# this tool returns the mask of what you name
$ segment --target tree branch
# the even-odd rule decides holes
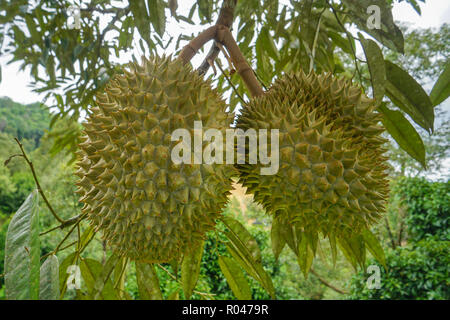
[[[348,292],[343,291],[343,290],[336,287],[329,283],[320,276],[311,268],[310,271],[314,276],[316,276],[319,281],[326,286],[337,292],[341,294],[348,294]]]
[[[18,139],[19,138],[15,138],[15,140],[19,146],[21,150],[22,154],[21,155],[25,160],[29,166],[30,168],[38,190],[47,206],[52,214],[59,222],[63,224],[67,222],[66,221],[60,218],[50,204],[45,195],[41,187],[35,172],[34,166],[27,156],[21,143]]]
[[[226,47],[227,50],[236,69],[242,78],[252,96],[260,96],[264,94],[264,92],[256,77],[254,72],[247,62],[228,28],[222,25],[216,25],[205,30],[198,36],[189,42],[182,50],[179,55],[179,59],[183,59],[184,63],[188,63],[201,47],[210,40],[214,39]]]
[[[216,22],[216,25],[223,25],[231,29],[234,17],[234,11],[237,1],[238,0],[224,0],[220,11],[219,16]],[[210,66],[215,60],[220,52],[220,50],[215,41],[210,50],[205,58],[203,62],[198,69],[200,75],[206,74]]]

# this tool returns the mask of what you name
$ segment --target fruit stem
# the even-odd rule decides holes
[[[234,17],[234,10],[237,4],[237,0],[223,0],[222,6],[220,10],[218,18],[215,25],[224,25],[231,29]],[[214,62],[220,53],[220,49],[215,41],[210,50],[205,58],[203,62],[197,70],[200,75],[205,75],[211,65],[210,62]]]
[[[202,46],[203,47],[208,41],[213,39],[225,46],[237,71],[244,81],[245,84],[253,97],[262,96],[264,92],[258,80],[257,79],[253,70],[249,65],[239,48],[230,31],[229,28],[223,25],[215,25],[205,30],[192,40],[182,50],[178,56],[187,64]]]

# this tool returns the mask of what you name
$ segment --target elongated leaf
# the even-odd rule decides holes
[[[77,257],[76,252],[70,254],[64,259],[60,265],[59,270],[59,281],[60,295],[60,299],[63,299],[65,293],[67,289],[67,282],[69,278],[68,268],[73,265],[75,265]]]
[[[202,21],[206,20],[207,22],[211,22],[212,9],[212,2],[208,0],[197,0],[198,8],[199,15]]]
[[[59,285],[59,263],[58,258],[54,255],[50,255],[43,264],[40,269],[40,287],[39,300],[58,300],[60,296]]]
[[[149,16],[148,17],[145,1],[138,0],[140,1],[129,1],[129,7],[133,16],[135,24],[141,37],[145,40],[150,49],[154,46],[150,36],[150,32],[151,32]]]
[[[68,268],[73,265],[76,265],[77,261],[77,253],[73,252],[64,259],[60,266],[59,275],[60,273],[60,287],[61,299],[63,298],[67,289],[67,282],[70,275],[67,271]],[[78,247],[82,250],[89,244],[95,234],[93,226],[89,226],[83,233],[80,239],[80,243],[79,243]]]
[[[450,60],[449,63],[448,61],[444,70],[433,87],[433,88],[430,94],[430,98],[434,107],[438,105],[447,99],[450,95]]]
[[[365,245],[363,237],[360,235],[356,235],[350,238],[338,238],[338,243],[347,260],[351,263],[355,270],[357,270],[357,264],[364,268],[365,260]]]
[[[179,293],[179,289],[174,290],[168,297],[167,300],[180,300]]]
[[[364,39],[360,33],[359,36],[367,59],[369,70],[371,76],[371,80],[373,91],[373,96],[376,101],[377,105],[381,103],[383,98],[385,94],[386,72],[383,55],[381,50],[376,43],[376,42],[370,39]]]
[[[334,234],[330,235],[329,234],[330,249],[331,249],[333,265],[335,266],[336,264],[337,257],[337,253],[336,238]]]
[[[226,233],[228,238],[228,234],[238,240],[242,246],[246,247],[251,254],[254,260],[259,263],[261,262],[261,252],[257,243],[255,239],[241,223],[235,219],[227,216],[223,216],[222,220],[229,230],[230,231]]]
[[[114,281],[113,282],[116,289],[116,292],[122,292],[124,291],[125,281],[125,276],[127,268],[128,263],[128,259],[124,256],[119,259],[119,260],[114,269],[113,276]]]
[[[161,0],[148,0],[148,6],[150,13],[150,21],[152,24],[154,28],[161,38],[163,36],[165,29],[165,24],[166,22],[165,15],[164,11],[165,5]]]
[[[13,217],[9,225],[6,236],[5,253],[5,287],[6,297],[8,300],[39,299],[40,252],[39,237],[38,191],[34,190],[27,198]]]
[[[93,292],[93,296],[96,300],[101,298],[108,299],[105,293],[104,289],[109,289],[106,287],[111,280],[111,276],[116,265],[120,258],[117,254],[112,254],[108,259],[102,269],[100,274],[95,278],[95,282]],[[112,295],[110,290],[107,290],[107,295]],[[116,297],[112,297],[112,299],[116,299]]]
[[[139,295],[142,300],[161,300],[163,299],[158,278],[153,264],[144,263],[136,262],[136,273]]]
[[[349,15],[352,21],[362,30],[369,34],[384,45],[393,50],[404,53],[404,39],[401,30],[395,25],[390,7],[385,0],[341,0],[349,10]],[[370,11],[368,14],[368,7],[375,6],[380,9],[380,28],[374,27],[368,23],[371,16]]]
[[[386,88],[387,93],[392,102],[409,115],[420,126],[429,131],[433,131],[434,117],[434,110],[430,99],[422,87],[405,71],[398,66],[389,61],[385,60],[386,72],[387,79]]]
[[[313,249],[309,244],[309,242],[306,236],[303,236],[300,241],[299,245],[298,246],[298,261],[300,268],[304,275],[306,279],[307,277],[310,269],[314,258],[314,254]]]
[[[283,230],[278,218],[274,218],[272,223],[271,232],[271,242],[272,250],[274,255],[277,260],[285,245],[286,245],[286,241],[283,235]]]
[[[236,297],[241,300],[249,300],[252,298],[251,294],[251,290],[243,272],[233,259],[225,256],[219,256],[219,265],[231,289]]]
[[[367,229],[363,231],[362,235],[364,239],[366,246],[366,247],[376,260],[383,265],[387,271],[387,267],[385,258],[385,254],[383,249],[377,238],[373,235],[374,234]]]
[[[275,60],[275,61],[279,59],[279,53],[277,48],[276,47],[274,40],[270,34],[268,28],[264,27],[263,26],[260,33],[259,33],[257,41],[260,41],[262,46],[269,56]]]
[[[386,129],[399,145],[404,150],[413,158],[417,160],[424,168],[426,167],[425,156],[425,148],[422,139],[410,122],[406,119],[400,111],[394,111],[389,109],[383,104],[378,107],[384,116],[382,121]]]
[[[191,296],[198,280],[200,269],[201,261],[203,253],[204,242],[202,240],[202,243],[191,249],[191,251],[184,256],[181,268],[181,277],[182,285],[184,293],[186,299],[190,299]]]
[[[114,300],[118,298],[114,290],[113,282],[111,278],[106,279],[108,280],[103,280],[104,272],[104,267],[99,261],[92,259],[83,259],[80,264],[81,275],[84,281],[86,288],[83,288],[89,299],[95,299]],[[98,286],[99,278],[103,283],[103,287],[99,295],[98,291],[99,284]]]
[[[261,263],[261,259],[255,260],[255,249],[251,247],[256,240],[247,231],[243,233],[240,227],[244,227],[240,223],[235,225],[236,220],[232,219],[233,220],[226,220],[225,226],[233,225],[234,229],[238,231],[239,233],[234,232],[229,226],[230,231],[226,232],[225,234],[230,241],[227,245],[227,249],[233,257],[244,269],[247,273],[260,283],[265,290],[270,294],[272,298],[275,298],[275,292],[271,278],[265,271]],[[257,253],[256,257],[260,257],[260,252],[258,247],[259,256]],[[240,239],[241,235],[245,239]],[[249,236],[252,238],[247,238]]]

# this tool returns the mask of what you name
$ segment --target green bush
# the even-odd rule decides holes
[[[431,182],[421,178],[403,178],[398,181],[393,190],[396,197],[400,197],[407,210],[406,221],[408,232],[409,241],[419,241],[431,236],[437,237],[441,240],[450,241],[450,228],[449,224],[450,218],[450,182],[440,183],[442,182]]]
[[[410,247],[398,248],[387,253],[387,272],[378,264],[372,261],[368,264],[376,264],[380,267],[381,273],[381,289],[369,289],[366,284],[366,280],[370,275],[360,272],[353,277],[351,288],[351,299],[358,299],[450,299],[450,280],[449,276],[450,254],[450,241],[439,241],[432,238],[429,238],[416,243]]]

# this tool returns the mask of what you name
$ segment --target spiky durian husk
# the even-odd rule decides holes
[[[171,142],[171,133],[178,128],[188,129],[192,137],[194,121],[202,121],[203,128],[215,128],[225,132],[233,120],[233,115],[226,112],[226,104],[211,85],[180,60],[154,57],[149,60],[143,59],[142,65],[132,64],[130,70],[124,70],[124,75],[117,76],[106,86],[105,93],[97,95],[96,104],[84,124],[84,135],[80,146],[78,167],[80,201],[84,204],[83,210],[97,230],[102,230],[107,243],[117,252],[137,260],[152,262],[162,262],[170,260],[194,245],[215,225],[215,221],[226,201],[231,185],[230,177],[234,172],[234,168],[228,165],[174,164],[171,159],[171,149],[178,141]]]
[[[276,175],[260,175],[261,165],[239,165],[240,181],[263,207],[270,213],[274,215],[285,228],[294,226],[297,231],[306,233],[309,239],[317,239],[318,234],[331,237],[345,238],[361,232],[378,219],[384,210],[388,189],[386,158],[382,155],[386,151],[381,145],[386,142],[380,135],[384,129],[378,124],[382,116],[375,112],[373,100],[367,98],[357,86],[352,85],[349,80],[335,78],[331,75],[317,75],[312,73],[308,76],[301,72],[296,74],[286,75],[277,80],[266,94],[253,100],[243,108],[237,122],[238,127],[244,129],[279,129],[280,168]]]

